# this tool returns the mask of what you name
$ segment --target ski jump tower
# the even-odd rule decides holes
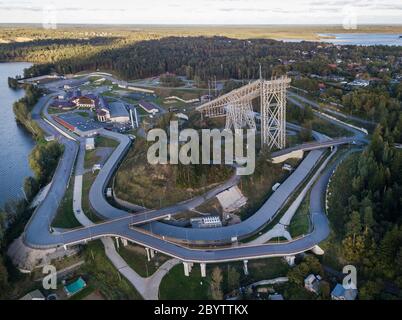
[[[256,129],[255,118],[255,113],[253,112],[252,101],[259,97],[260,101],[261,125],[261,140],[262,146],[266,146],[270,149],[274,148],[283,149],[286,144],[286,93],[291,81],[288,77],[281,77],[281,78],[269,80],[260,79],[243,86],[198,107],[197,110],[207,117],[213,118],[218,117],[226,117],[226,129],[239,129],[247,126],[251,129]]]

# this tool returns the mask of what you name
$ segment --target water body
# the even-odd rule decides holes
[[[8,76],[22,75],[23,69],[32,65],[29,63],[20,62],[16,63],[0,63],[0,110],[1,114],[0,119],[0,207],[2,207],[7,200],[19,199],[23,197],[22,189],[24,178],[33,174],[28,163],[28,157],[30,152],[34,146],[34,142],[30,134],[21,127],[17,125],[12,108],[13,103],[24,96],[24,89],[13,90],[8,87]]]
[[[337,33],[335,34],[317,34],[321,39],[316,41],[318,41],[340,45],[351,45],[370,46],[379,45],[398,46],[402,46],[402,38],[400,38],[401,34],[386,34],[364,33]],[[296,42],[307,41],[302,39],[279,39],[285,42]]]
[[[398,46],[402,46],[402,39],[400,34],[387,34],[365,33],[338,33],[336,34],[319,34],[320,37],[334,37],[336,38],[328,39],[322,38],[321,41],[335,44],[344,45],[351,45],[370,46],[379,45]]]

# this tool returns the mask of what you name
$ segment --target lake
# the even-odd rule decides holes
[[[16,63],[0,63],[0,109],[1,111],[0,124],[0,207],[2,207],[6,201],[10,200],[23,198],[23,193],[22,189],[24,178],[33,174],[28,163],[28,157],[35,143],[30,134],[21,127],[17,125],[12,108],[13,103],[25,95],[23,89],[14,90],[9,88],[7,80],[9,76],[23,75],[23,69],[32,65],[29,63],[20,62]]]
[[[402,38],[399,38],[402,34],[387,34],[365,33],[332,33],[330,34],[318,34],[321,40],[316,40],[323,42],[336,44],[341,45],[355,45],[368,46],[379,45],[398,46],[402,46]],[[296,42],[307,41],[302,39],[279,39],[285,42]],[[332,38],[326,38],[330,36]]]
[[[365,33],[339,33],[335,34],[319,34],[320,37],[336,37],[332,39],[321,39],[322,42],[327,42],[335,44],[350,45],[359,45],[366,46],[381,45],[398,46],[402,46],[402,38],[400,38],[400,34],[387,34]]]

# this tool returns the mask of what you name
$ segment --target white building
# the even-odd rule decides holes
[[[111,122],[120,123],[129,123],[130,121],[130,116],[124,103],[120,102],[116,102],[109,104],[110,120]]]
[[[222,223],[219,216],[208,216],[208,217],[198,218],[191,219],[191,223],[193,228],[209,228],[222,227]]]
[[[315,276],[314,274],[310,274],[304,281],[304,287],[309,291],[318,294],[320,289],[320,282],[321,278],[319,275]]]
[[[86,138],[86,142],[85,146],[86,150],[94,150],[95,148],[95,139],[93,138]]]

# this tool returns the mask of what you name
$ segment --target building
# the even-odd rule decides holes
[[[315,276],[314,274],[310,274],[304,281],[304,287],[309,291],[318,294],[320,290],[320,284],[321,278],[319,275]]]
[[[350,289],[345,289],[345,287],[343,285],[339,284],[337,284],[331,293],[331,299],[334,300],[355,300],[357,296],[358,293],[357,289],[349,288]]]
[[[103,127],[92,119],[83,117],[77,114],[73,113],[66,113],[64,114],[60,114],[56,116],[53,116],[53,119],[67,129],[83,137],[90,137],[94,136],[98,134]]]
[[[84,107],[93,109],[96,105],[96,99],[94,96],[90,95],[86,96],[81,96],[73,100],[73,101],[77,107]]]
[[[191,223],[193,228],[211,228],[222,227],[222,223],[219,217],[217,216],[208,216],[210,217],[197,218],[191,219]]]
[[[154,115],[159,112],[159,108],[157,107],[152,103],[143,100],[139,102],[139,106],[145,111],[150,114]]]
[[[109,113],[110,119],[108,119],[112,122],[121,123],[129,123],[130,121],[130,116],[124,103],[120,102],[116,102],[109,104]]]
[[[92,136],[91,138],[86,138],[86,142],[85,146],[86,150],[94,150],[95,148],[95,140]]]

